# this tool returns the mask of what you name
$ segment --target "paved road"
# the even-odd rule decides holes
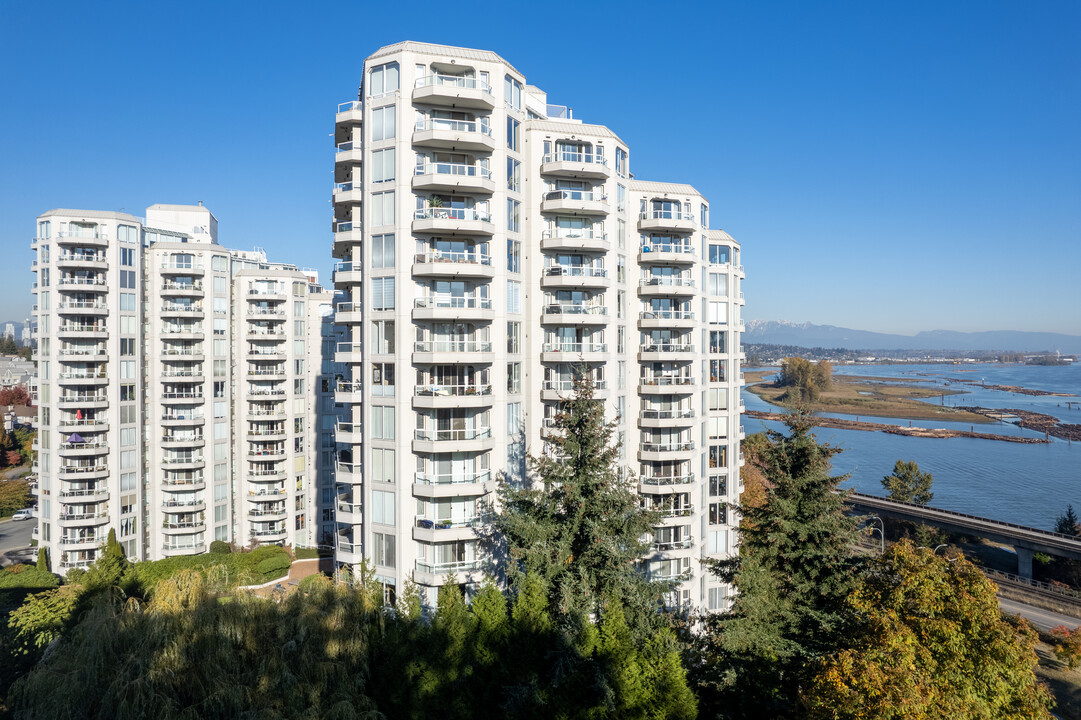
[[[8,551],[29,546],[32,533],[38,522],[37,517],[30,520],[17,521],[8,520],[0,521],[0,555]]]
[[[1026,605],[1009,599],[999,598],[1000,608],[1005,612],[1012,614],[1020,614],[1041,630],[1047,631],[1058,625],[1065,625],[1071,629],[1081,625],[1081,619],[1064,615],[1047,610]]]

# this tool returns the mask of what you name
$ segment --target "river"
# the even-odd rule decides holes
[[[850,476],[841,486],[876,495],[886,494],[880,483],[898,459],[914,460],[922,470],[933,473],[933,506],[1049,530],[1069,502],[1081,513],[1081,444],[1051,438],[1051,444],[1026,444],[967,438],[938,439],[906,437],[883,433],[820,428],[815,431],[818,438],[844,450],[833,458],[834,472]],[[919,385],[967,391],[963,394],[928,399],[932,404],[963,405],[1030,410],[1055,416],[1064,422],[1081,423],[1081,363],[1070,366],[1036,366],[989,364],[940,365],[836,365],[834,375],[912,378],[932,380]],[[1046,391],[1072,393],[1079,397],[1031,396],[970,386],[961,379],[992,385],[1010,385]],[[1037,437],[1043,435],[1003,423],[975,425],[975,431]],[[743,423],[748,435],[767,428],[785,431],[782,424],[745,417]],[[774,411],[778,410],[745,389],[741,393],[748,410]],[[968,430],[971,424],[912,420],[914,427],[944,427]],[[907,425],[909,421],[860,415],[860,420]],[[1072,410],[1064,402],[1075,401]],[[834,416],[855,419],[850,414]]]

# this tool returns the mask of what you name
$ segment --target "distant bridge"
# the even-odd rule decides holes
[[[871,511],[877,515],[921,523],[949,531],[973,535],[1015,547],[1018,561],[1017,575],[1023,578],[1031,578],[1033,553],[1038,552],[1081,561],[1081,538],[1063,534],[932,507],[897,501],[882,497],[860,493],[850,493],[845,502],[856,510]]]

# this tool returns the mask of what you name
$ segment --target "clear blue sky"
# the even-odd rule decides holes
[[[493,49],[583,120],[608,125],[631,145],[631,168],[639,178],[692,183],[712,201],[712,220],[744,244],[746,319],[787,319],[882,331],[1025,329],[1081,333],[1081,1],[866,2],[543,3],[163,2],[0,0],[0,242],[8,268],[0,289],[0,320],[24,318],[30,307],[29,244],[36,214],[55,207],[122,209],[140,216],[150,203],[206,203],[219,218],[221,241],[232,248],[265,247],[274,259],[318,268],[329,282],[333,115],[337,102],[354,98],[363,58],[381,46],[406,39]]]

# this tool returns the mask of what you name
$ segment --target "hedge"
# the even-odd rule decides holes
[[[262,546],[251,552],[181,556],[155,561],[139,562],[134,564],[130,572],[133,580],[145,592],[152,592],[157,583],[176,574],[181,569],[196,569],[206,575],[213,566],[224,566],[228,573],[228,580],[231,585],[244,584],[242,576],[246,574],[255,582],[260,582],[260,576],[264,576],[266,580],[285,575],[290,563],[289,555],[283,548],[276,546]],[[265,561],[273,561],[273,576],[266,576],[266,572],[259,567]]]

